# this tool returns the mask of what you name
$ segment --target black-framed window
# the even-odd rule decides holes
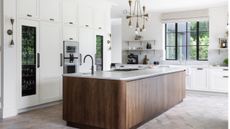
[[[198,22],[194,22],[174,23],[169,23],[165,25],[165,44],[166,56],[166,60],[194,60],[207,61],[208,59],[209,39],[209,21],[200,21]]]

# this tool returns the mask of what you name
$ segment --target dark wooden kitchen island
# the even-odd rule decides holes
[[[69,74],[63,75],[63,118],[67,123],[68,126],[75,127],[82,129],[135,129],[152,119],[163,113],[181,102],[182,102],[185,97],[185,73],[184,69],[172,68],[159,68],[155,70],[147,70],[127,72],[97,72],[93,75],[73,74]]]

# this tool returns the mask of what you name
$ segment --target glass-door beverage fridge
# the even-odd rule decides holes
[[[22,50],[22,55],[21,59],[22,67],[22,79],[21,83],[22,83],[21,89],[21,93],[22,97],[26,96],[35,95],[37,91],[36,90],[36,43],[36,27],[26,26],[21,26],[22,32],[21,36]]]

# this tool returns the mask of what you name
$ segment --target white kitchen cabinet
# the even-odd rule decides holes
[[[40,38],[41,40],[40,45],[40,102],[43,103],[51,102],[59,100],[62,98],[62,89],[61,91],[62,87],[61,81],[62,79],[61,72],[62,74],[61,67],[62,69],[60,53],[62,53],[61,45],[62,43],[61,25],[52,23],[42,22],[41,21]]]
[[[87,7],[88,6],[79,5],[79,24],[81,27],[92,28],[93,28],[93,8]]]
[[[105,29],[105,25],[104,27],[105,21],[105,12],[100,10],[94,10],[94,28],[97,29],[102,30],[100,29]]]
[[[20,85],[18,89],[19,89],[19,98],[18,107],[19,109],[37,105],[39,104],[39,85],[40,87],[39,80],[40,71],[39,69],[37,59],[38,61],[37,53],[39,53],[39,22],[35,21],[29,20],[20,19],[19,21],[18,32],[19,36],[18,48],[20,45],[20,52],[19,56],[20,60],[20,65],[19,69],[20,73]],[[24,49],[30,50],[28,49],[32,49],[37,48],[33,51],[35,51],[35,56],[33,56],[33,53],[28,54],[33,57],[29,57],[35,59],[33,66],[32,64],[29,65],[23,63],[22,58],[24,58],[25,55],[26,54],[22,52],[26,50]],[[29,38],[24,35],[26,35],[25,28],[31,31],[31,29],[32,27],[35,31],[36,32],[34,37],[36,38],[33,43],[32,43],[31,39],[29,43],[28,42],[24,42]],[[26,75],[25,70],[26,68],[27,73],[28,74],[28,70],[27,68],[32,68],[34,74],[28,76],[28,75]],[[35,80],[35,84],[34,85],[30,85],[32,84],[31,82]],[[34,90],[35,92],[31,94],[31,90]],[[26,45],[30,44],[30,46],[28,46]],[[28,47],[26,49],[25,46],[27,46]],[[26,83],[24,82],[25,80],[26,82]],[[30,84],[29,81],[31,81]],[[32,33],[31,36],[33,35]],[[36,45],[31,45],[34,44]],[[30,61],[31,62],[31,58]],[[34,77],[35,75],[35,79]],[[25,94],[26,92],[26,96]]]
[[[212,91],[227,92],[228,92],[228,69],[210,69],[209,79],[210,81],[210,90]]]
[[[17,0],[18,2],[18,7],[19,15],[24,17],[39,18],[39,0]]]
[[[63,40],[66,41],[79,41],[78,36],[79,35],[78,28],[75,27],[63,26]]]
[[[85,56],[89,54],[90,55],[93,57],[94,62],[93,66],[94,64],[94,71],[96,70],[95,63],[96,46],[96,44],[94,32],[93,30],[85,28],[80,28],[79,31],[79,47],[80,51],[79,49],[82,58],[80,59],[81,61],[79,62],[82,62],[80,66],[80,72],[89,72],[91,71],[92,61],[91,63],[91,58],[89,57],[87,57],[86,61],[84,64],[83,60]]]
[[[209,90],[208,87],[208,69],[206,68],[192,68],[191,81],[191,88],[195,90]]]
[[[74,25],[78,25],[78,5],[72,2],[68,1],[63,1],[63,23],[68,24]]]
[[[191,76],[186,76],[186,89],[190,89],[191,87]]]
[[[61,22],[61,7],[62,3],[61,5],[61,0],[40,0],[40,13],[41,19],[46,20],[58,22]]]

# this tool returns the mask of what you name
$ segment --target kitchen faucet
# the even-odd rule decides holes
[[[94,68],[93,63],[94,65],[93,61],[93,57],[92,56],[88,54],[88,56],[87,54],[84,58],[84,64],[85,62],[86,57],[89,57],[87,56],[91,57],[92,63],[91,69],[91,73],[93,76],[94,72]]]

